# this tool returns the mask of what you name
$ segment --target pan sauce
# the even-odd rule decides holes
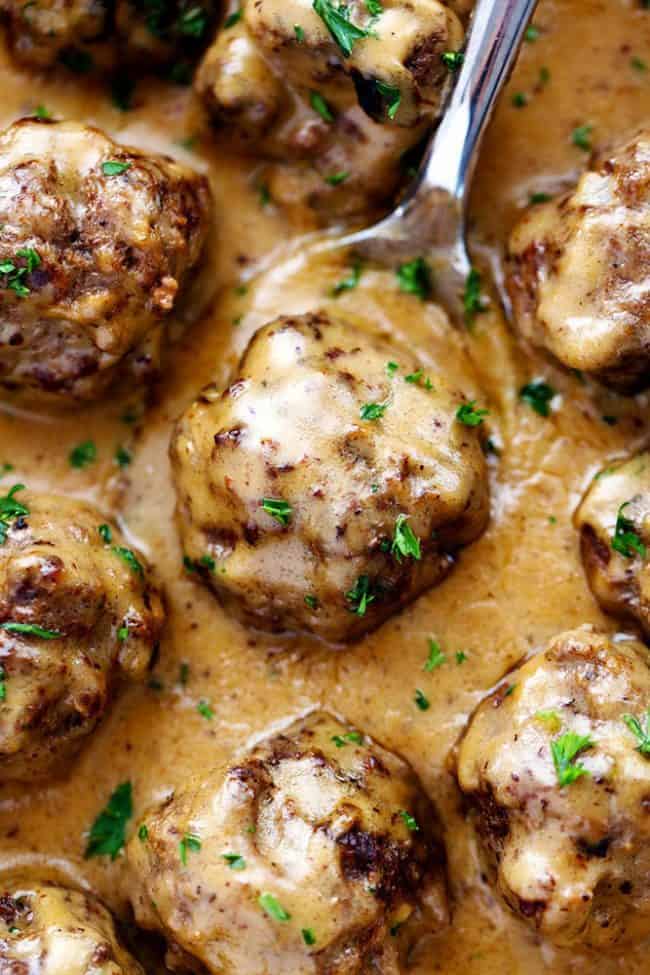
[[[587,385],[516,346],[495,309],[480,316],[467,342],[481,401],[491,409],[490,432],[501,453],[491,459],[492,519],[485,536],[464,552],[448,580],[357,644],[343,650],[252,634],[224,614],[212,596],[185,574],[172,516],[174,503],[167,453],[171,423],[213,375],[225,379],[255,328],[277,315],[333,305],[351,321],[364,320],[416,349],[424,362],[444,361],[444,324],[437,309],[399,292],[391,272],[366,269],[357,289],[333,300],[327,292],[346,270],[345,260],[333,257],[306,263],[298,245],[283,263],[288,239],[297,233],[275,207],[260,205],[258,163],[234,157],[201,124],[186,90],[148,81],[139,86],[135,109],[124,115],[84,79],[38,78],[16,69],[2,51],[2,126],[44,104],[52,115],[96,123],[121,141],[172,153],[209,173],[215,191],[218,238],[211,285],[224,289],[215,306],[172,350],[154,403],[142,418],[143,405],[128,396],[56,418],[6,411],[0,414],[0,461],[15,465],[3,481],[95,499],[106,510],[118,505],[126,529],[147,553],[166,589],[170,615],[152,686],[126,689],[66,779],[37,789],[5,787],[0,793],[0,867],[34,866],[95,890],[116,912],[125,911],[127,879],[123,860],[83,859],[85,832],[117,783],[132,780],[136,813],[194,772],[228,757],[250,739],[318,703],[331,708],[408,759],[439,806],[446,829],[454,921],[447,931],[419,948],[412,966],[415,973],[588,973],[596,961],[602,974],[647,972],[647,943],[616,959],[551,949],[502,909],[481,879],[479,860],[446,759],[474,706],[514,664],[558,632],[588,621],[617,629],[598,609],[585,581],[571,516],[586,485],[605,462],[646,442],[647,396],[627,401]],[[573,128],[589,122],[596,147],[626,135],[650,116],[650,74],[631,64],[650,53],[650,13],[635,0],[542,0],[536,19],[541,35],[526,46],[484,145],[473,196],[472,227],[477,259],[499,279],[501,249],[518,210],[533,192],[552,192],[577,175],[587,156],[570,141]],[[558,391],[551,418],[541,418],[516,396],[519,386],[542,376]],[[99,461],[82,471],[69,467],[68,451],[89,437],[96,441]],[[440,642],[448,661],[431,675],[422,670],[431,634]],[[262,258],[269,271],[243,295],[235,283]],[[118,445],[133,450],[133,463],[121,472],[112,460]],[[415,688],[422,688],[432,704],[425,713],[414,705]],[[200,700],[210,701],[215,717],[209,722],[196,711]],[[516,91],[529,95],[525,108],[512,104]],[[190,664],[187,684],[178,679],[183,662]],[[468,658],[458,665],[455,652],[463,650]],[[619,417],[612,427],[601,416]]]

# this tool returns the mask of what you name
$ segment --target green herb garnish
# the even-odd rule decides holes
[[[415,295],[424,301],[431,296],[433,287],[431,269],[424,258],[418,257],[412,261],[400,265],[396,272],[400,288],[403,292]]]
[[[258,899],[258,903],[268,916],[274,920],[280,922],[286,922],[290,920],[291,916],[281,905],[275,896],[270,893],[266,892],[259,895]]]
[[[476,427],[482,424],[485,416],[489,415],[489,410],[480,408],[476,408],[474,399],[472,401],[463,404],[457,409],[456,418],[464,425],[470,427]]]
[[[399,514],[395,522],[394,533],[391,548],[391,553],[399,563],[402,557],[411,557],[416,560],[421,560],[421,547],[419,538],[417,537],[408,523],[408,516],[404,514]]]
[[[126,781],[118,786],[110,797],[107,804],[94,821],[90,829],[88,841],[84,854],[85,858],[97,856],[110,856],[111,860],[115,860],[124,847],[126,826],[133,813],[132,800],[132,786],[130,781]]]
[[[594,743],[589,736],[582,736],[570,730],[551,743],[551,750],[559,786],[562,788],[571,784],[581,777],[589,774],[582,764],[576,762],[577,756],[584,751],[594,747]]]
[[[262,498],[262,506],[263,510],[282,525],[287,527],[291,518],[293,509],[289,503],[282,499],[266,498]]]
[[[634,522],[625,516],[623,512],[626,507],[633,502],[628,501],[619,506],[614,534],[611,538],[611,547],[620,554],[627,558],[632,558],[637,554],[642,558],[646,557],[646,547],[636,530]]]

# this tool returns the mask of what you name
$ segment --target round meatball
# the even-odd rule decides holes
[[[113,689],[120,678],[136,680],[145,676],[160,633],[163,615],[161,599],[149,579],[149,570],[142,556],[128,547],[121,533],[94,508],[77,500],[29,493],[16,484],[0,502],[0,782],[12,779],[29,780],[55,773],[75,753],[107,711]]]
[[[603,949],[650,935],[650,666],[646,648],[632,639],[615,641],[588,625],[554,638],[545,651],[531,658],[476,710],[458,752],[458,776],[461,789],[468,798],[496,886],[512,910],[549,940],[561,946],[586,945]]]
[[[400,160],[406,150],[418,143],[438,114],[451,72],[441,56],[462,46],[464,33],[461,22],[448,6],[435,0],[385,0],[379,13],[371,14],[366,3],[355,0],[333,15],[331,5],[320,0],[308,5],[300,0],[279,4],[274,0],[246,4],[241,21],[220,31],[197,72],[195,87],[211,114],[241,143],[268,157],[290,163],[289,174],[283,166],[270,167],[268,183],[275,201],[295,204],[296,197],[313,209],[347,213],[388,199],[400,180]]]
[[[245,352],[232,384],[224,391],[209,385],[180,419],[172,439],[171,455],[178,500],[177,517],[185,553],[230,611],[249,624],[271,631],[303,630],[337,642],[352,639],[374,627],[429,586],[439,582],[452,567],[456,550],[479,536],[487,523],[489,502],[486,469],[477,429],[461,422],[463,395],[449,386],[442,370],[426,376],[410,352],[370,336],[350,325],[322,313],[280,318],[258,330]]]
[[[416,930],[437,930],[446,919],[443,859],[434,812],[412,770],[401,759],[327,713],[314,712],[245,753],[239,762],[218,771],[207,771],[147,813],[126,851],[133,878],[133,904],[138,924],[164,933],[171,947],[170,957],[198,959],[214,975],[229,971],[244,975],[359,975],[372,972],[398,972],[398,961]]]
[[[583,371],[616,390],[629,394],[647,386],[650,379],[650,202],[650,130],[646,130],[598,161],[582,176],[575,189],[560,198],[541,205],[531,206],[511,236],[508,286],[518,329],[535,345],[547,349],[566,366]]]
[[[650,452],[643,452],[635,456],[605,469],[593,481],[576,513],[575,522],[580,532],[582,557],[590,586],[602,608],[613,615],[634,620],[640,625],[646,636],[650,637]]]
[[[176,306],[191,273],[199,261],[208,230],[210,198],[206,179],[166,157],[148,155],[115,143],[98,130],[75,123],[51,123],[26,118],[10,126],[0,137],[0,384],[29,398],[64,403],[97,398],[121,375],[139,380],[151,375],[156,364],[153,353],[167,316]]]
[[[81,74],[95,69],[110,70],[125,62],[150,68],[165,64],[178,57],[186,61],[197,56],[207,37],[215,12],[214,0],[168,0],[142,3],[135,0],[41,0],[37,3],[27,4],[22,0],[0,0],[0,12],[4,12],[8,27],[8,39],[13,56],[22,63],[35,68],[48,68],[60,63]]]
[[[113,975],[144,975],[144,970],[119,942],[111,915],[99,902],[87,894],[45,882],[37,883],[24,879],[3,887],[0,897],[0,970],[7,975]]]

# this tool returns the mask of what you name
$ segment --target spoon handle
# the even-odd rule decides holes
[[[460,203],[463,209],[482,137],[500,92],[516,59],[524,32],[538,0],[478,0],[473,15],[463,63],[439,127],[433,139],[409,197],[410,207],[414,206],[420,195],[427,196],[431,188],[445,190]]]

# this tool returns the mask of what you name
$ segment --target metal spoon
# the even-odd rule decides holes
[[[391,266],[424,256],[433,267],[436,295],[454,321],[462,321],[464,312],[463,296],[471,267],[465,243],[465,220],[469,188],[481,140],[500,92],[514,63],[528,22],[538,0],[478,0],[473,14],[462,66],[438,127],[432,137],[419,171],[405,197],[394,210],[377,224],[330,242],[326,247],[351,248],[360,256]]]

